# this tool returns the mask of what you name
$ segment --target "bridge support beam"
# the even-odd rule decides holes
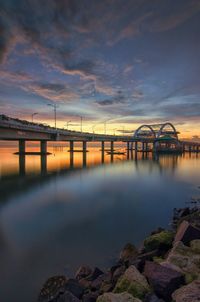
[[[74,150],[74,141],[70,141],[70,152],[73,152]]]
[[[101,150],[104,154],[105,146],[105,142],[103,140],[101,143]]]
[[[130,142],[127,142],[127,149],[129,152],[130,148]]]
[[[26,143],[25,140],[19,140],[19,154],[25,154],[25,147]]]
[[[47,141],[40,141],[40,151],[42,155],[48,154],[47,153]]]
[[[115,152],[114,151],[114,141],[111,141],[110,144],[111,153]]]
[[[85,141],[81,142],[83,143],[83,153],[86,153],[87,149],[87,142]]]
[[[142,142],[142,150],[144,153],[145,149],[145,144],[146,143]]]
[[[135,152],[139,151],[138,150],[138,142],[135,142]]]

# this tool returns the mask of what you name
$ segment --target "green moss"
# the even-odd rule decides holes
[[[153,261],[160,264],[160,263],[164,261],[165,260],[161,257],[153,257]]]
[[[144,244],[145,248],[147,251],[151,251],[159,248],[160,246],[164,245],[168,247],[171,247],[173,240],[174,236],[173,232],[169,231],[162,231],[162,232],[152,235],[145,239]]]
[[[198,279],[199,275],[198,277],[198,274],[192,273],[186,273],[185,276],[185,283],[188,284],[197,279]]]
[[[198,239],[191,241],[190,245],[193,252],[200,253],[200,240]]]
[[[149,290],[137,282],[131,282],[128,280],[124,278],[121,278],[118,282],[114,290],[114,293],[118,293],[127,292],[131,294],[132,296],[137,298],[142,299],[144,298],[146,294]]]

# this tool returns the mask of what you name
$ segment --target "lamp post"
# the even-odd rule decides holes
[[[68,127],[71,121],[70,119],[69,121],[66,122],[68,123],[64,124],[67,126],[67,131],[68,129]]]
[[[35,113],[31,114],[32,120],[32,124],[33,122],[34,116],[38,114],[36,111]]]
[[[106,136],[107,127],[107,123],[110,119],[106,120],[104,122],[104,133]]]
[[[82,124],[83,118],[84,117],[80,116],[80,123],[81,133],[82,131]]]
[[[46,104],[49,106],[53,107],[54,111],[54,116],[55,124],[55,128],[57,128],[57,109],[58,105],[56,104]]]
[[[114,131],[113,132],[113,133],[115,137],[116,133],[117,128],[116,128],[112,130]]]

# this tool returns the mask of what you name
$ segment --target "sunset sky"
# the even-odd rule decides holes
[[[113,132],[124,128],[127,132],[132,130],[142,123],[152,123],[172,121],[181,132],[183,137],[200,136],[200,0],[61,0],[0,0],[0,112],[15,117],[31,120],[31,114],[36,112],[35,121],[47,123],[53,125],[53,109],[46,104],[59,104],[58,110],[58,126],[63,127],[67,121],[71,120],[71,129],[79,131],[80,117],[83,116],[83,131],[92,131],[93,125],[96,132],[102,132],[105,120],[107,120],[107,132]]]

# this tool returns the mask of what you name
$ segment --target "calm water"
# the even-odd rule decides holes
[[[27,156],[25,161],[21,157],[19,165],[19,157],[12,154],[17,148],[0,148],[0,271],[0,301],[13,302],[35,302],[42,284],[49,276],[57,274],[65,274],[70,277],[82,263],[105,268],[111,265],[125,243],[132,242],[139,245],[148,233],[159,226],[168,226],[174,207],[182,207],[193,196],[200,196],[200,158],[196,154],[181,156],[161,156],[155,160],[150,153],[147,158],[138,153],[137,161],[134,155],[128,159],[123,155],[115,155],[113,159],[109,155],[105,155],[104,164],[98,147],[89,149],[86,159],[82,160],[82,153],[75,153],[73,163],[66,149],[51,148],[52,154],[45,159],[38,156]]]

